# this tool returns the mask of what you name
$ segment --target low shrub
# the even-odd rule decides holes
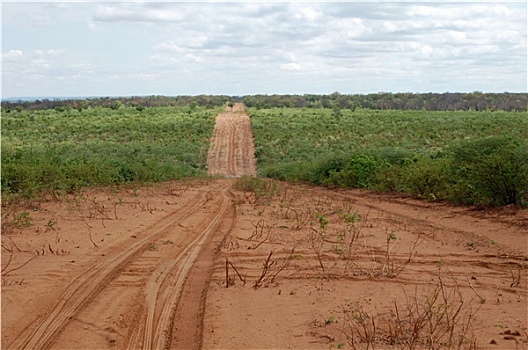
[[[385,162],[370,155],[358,154],[351,156],[343,166],[339,169],[335,169],[329,170],[328,175],[321,183],[325,185],[334,185],[340,187],[369,188],[372,188],[376,180],[376,175],[381,168],[387,165]]]
[[[452,147],[453,161],[452,169],[457,181],[453,195],[457,200],[470,204],[487,204],[498,205],[517,204],[524,205],[528,204],[528,143],[523,143],[507,137],[492,137],[460,143]]]

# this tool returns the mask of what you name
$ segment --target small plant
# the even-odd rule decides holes
[[[345,224],[346,223],[353,223],[361,221],[361,216],[356,212],[352,213],[348,213],[346,212],[341,214],[341,217]]]
[[[340,254],[341,255],[343,255],[345,253],[345,249],[340,245],[339,244],[335,244],[333,245],[332,246],[332,251],[333,251]]]
[[[157,245],[153,244],[155,243],[150,243],[148,246],[148,250],[153,251],[157,251],[158,249]]]
[[[25,211],[17,213],[18,209],[16,205],[2,207],[1,214],[2,234],[8,234],[12,233],[14,229],[19,229],[31,226],[32,222],[29,212]]]
[[[325,273],[325,269],[324,265],[322,261],[322,250],[324,243],[323,235],[319,232],[316,230],[312,228],[312,232],[311,232],[309,237],[310,241],[310,244],[313,250],[316,255],[323,274]]]
[[[391,231],[391,232],[387,234],[387,240],[388,242],[397,240],[398,238],[394,231]]]
[[[277,260],[270,260],[273,254],[273,250],[271,250],[267,258],[263,264],[262,272],[260,277],[254,282],[254,288],[257,289],[263,286],[268,286],[273,284],[278,275],[288,266],[293,258],[296,247],[296,242],[294,241],[292,248],[289,254],[285,257],[284,257],[280,263],[277,263]]]
[[[252,204],[256,204],[264,200],[269,203],[271,199],[275,194],[277,190],[277,185],[275,181],[262,179],[249,176],[243,176],[238,178],[234,184],[233,188],[238,191],[247,192],[251,195],[246,198],[248,202]]]
[[[344,334],[353,350],[365,343],[366,349],[375,348],[375,344],[395,345],[401,349],[467,349],[474,350],[476,346],[472,328],[472,323],[478,310],[473,308],[470,302],[463,299],[456,281],[452,288],[446,285],[443,279],[439,274],[437,285],[422,297],[418,296],[418,291],[410,298],[406,296],[404,304],[395,301],[390,312],[371,314],[365,310],[360,303],[348,304],[343,308],[345,319]]]
[[[381,274],[388,277],[393,278],[397,277],[405,268],[409,264],[410,264],[416,255],[416,250],[418,246],[421,242],[421,237],[417,236],[415,240],[410,244],[409,251],[406,260],[401,263],[397,263],[391,254],[391,242],[396,241],[398,238],[394,231],[390,231],[392,232],[387,233],[386,242],[386,247],[385,260],[384,264],[382,268]]]
[[[23,211],[15,216],[14,221],[15,226],[18,227],[22,228],[23,227],[29,227],[32,225],[32,221],[29,212],[25,211]]]
[[[148,202],[144,203],[138,202],[139,208],[140,206],[141,211],[147,211],[151,214],[157,209],[153,207]]]
[[[324,231],[329,222],[327,218],[322,214],[318,213],[320,212],[315,211],[314,214],[314,216],[318,219],[320,227]]]
[[[23,267],[36,257],[36,255],[33,256],[27,260],[23,263],[16,267],[10,267],[15,258],[14,253],[15,253],[15,249],[20,253],[22,252],[21,251],[13,241],[14,240],[10,240],[10,246],[4,245],[2,242],[2,248],[9,252],[9,256],[8,257],[7,262],[6,262],[2,264],[1,273],[2,278],[6,277],[6,276],[12,272],[22,268]]]
[[[522,266],[519,266],[516,274],[513,270],[510,263],[507,264],[509,270],[512,281],[510,285],[510,289],[519,285],[521,281],[521,272]],[[524,266],[524,261],[523,264]]]
[[[57,227],[58,221],[53,217],[49,219],[45,226],[45,232],[52,231],[58,230],[57,229]]]
[[[230,276],[229,271],[229,265],[235,271],[238,277],[243,284],[244,286],[246,283],[246,278],[241,276],[241,275],[235,265],[226,258],[225,268],[226,280],[226,289],[230,286],[235,284],[235,280],[234,276]],[[279,293],[280,295],[280,290]]]
[[[366,344],[368,350],[372,346],[374,349],[374,344],[378,336],[377,331],[377,323],[378,319],[377,317],[373,317],[367,312],[363,308],[359,303],[357,303],[350,308],[344,308],[345,324],[345,328],[344,332],[350,346],[354,349],[356,349],[356,345],[362,344]]]
[[[328,325],[333,323],[337,323],[337,322],[333,316],[329,316],[325,321],[325,325]]]

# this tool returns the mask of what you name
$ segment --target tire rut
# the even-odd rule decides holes
[[[50,348],[58,338],[67,325],[91,302],[95,302],[98,295],[114,280],[121,274],[126,267],[138,259],[142,252],[148,249],[149,242],[157,240],[164,235],[167,229],[175,226],[181,221],[192,216],[206,203],[210,200],[211,192],[203,192],[194,201],[190,201],[180,210],[169,215],[144,231],[145,235],[124,249],[91,266],[66,287],[58,302],[52,310],[45,316],[29,327],[10,345],[10,349],[43,349]],[[222,202],[218,211],[205,230],[201,232],[199,236],[182,248],[182,252],[179,259],[169,264],[173,268],[181,261],[178,271],[177,286],[181,286],[195,255],[211,232],[219,218],[224,213],[229,199],[223,190]],[[168,327],[165,314],[162,324],[164,328]],[[173,297],[170,301],[172,306],[177,300]],[[159,328],[151,331],[156,332]]]
[[[146,316],[139,329],[135,330],[130,340],[128,348],[137,349],[159,349],[170,348],[171,338],[172,316],[184,288],[184,284],[189,272],[202,248],[207,241],[225,214],[229,204],[229,199],[224,188],[220,195],[220,204],[214,216],[189,245],[184,248],[175,259],[163,265],[152,275],[147,284],[146,304],[147,308]]]

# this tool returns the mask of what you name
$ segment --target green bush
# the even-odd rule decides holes
[[[453,178],[450,170],[452,161],[450,158],[433,158],[430,156],[422,156],[416,160],[406,164],[400,168],[398,187],[400,191],[415,195],[425,199],[433,200],[440,199],[450,199],[450,189],[453,183]]]
[[[242,176],[236,180],[233,186],[234,189],[238,191],[247,192],[253,192],[255,193],[260,191],[264,188],[265,184],[263,179],[253,177],[249,176]]]
[[[259,176],[273,178],[279,180],[293,182],[295,183],[300,182],[304,182],[308,181],[307,177],[310,172],[310,168],[311,164],[304,162],[294,162],[288,163],[275,164],[262,167],[258,169]]]
[[[310,168],[302,180],[312,183],[317,184],[331,184],[327,182],[329,178],[333,174],[340,172],[345,169],[346,163],[347,161],[345,157],[340,157],[330,156],[325,159],[318,161],[314,161],[310,164]]]
[[[235,190],[246,192],[252,192],[255,196],[255,200],[266,199],[269,201],[275,194],[277,190],[277,184],[272,180],[268,179],[256,178],[249,176],[242,176],[236,180],[233,186]]]
[[[376,180],[376,175],[381,167],[386,166],[386,163],[369,155],[357,154],[351,156],[346,162],[345,164],[340,166],[340,169],[335,169],[329,170],[328,175],[321,183],[325,185],[334,185],[340,187],[371,188],[374,184]]]
[[[500,205],[513,204],[519,204],[524,205],[528,204],[528,146],[526,142],[522,143],[511,138],[498,136],[460,143],[452,148],[453,156],[453,171],[456,175],[457,181],[457,199],[470,204],[477,203]]]

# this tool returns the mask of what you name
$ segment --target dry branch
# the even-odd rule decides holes
[[[255,281],[254,286],[255,289],[258,289],[262,284],[262,282],[265,277],[269,271],[270,268],[274,265],[275,261],[270,262],[271,257],[273,253],[273,250],[271,250],[266,260],[263,265],[263,269],[261,275],[257,281]]]

